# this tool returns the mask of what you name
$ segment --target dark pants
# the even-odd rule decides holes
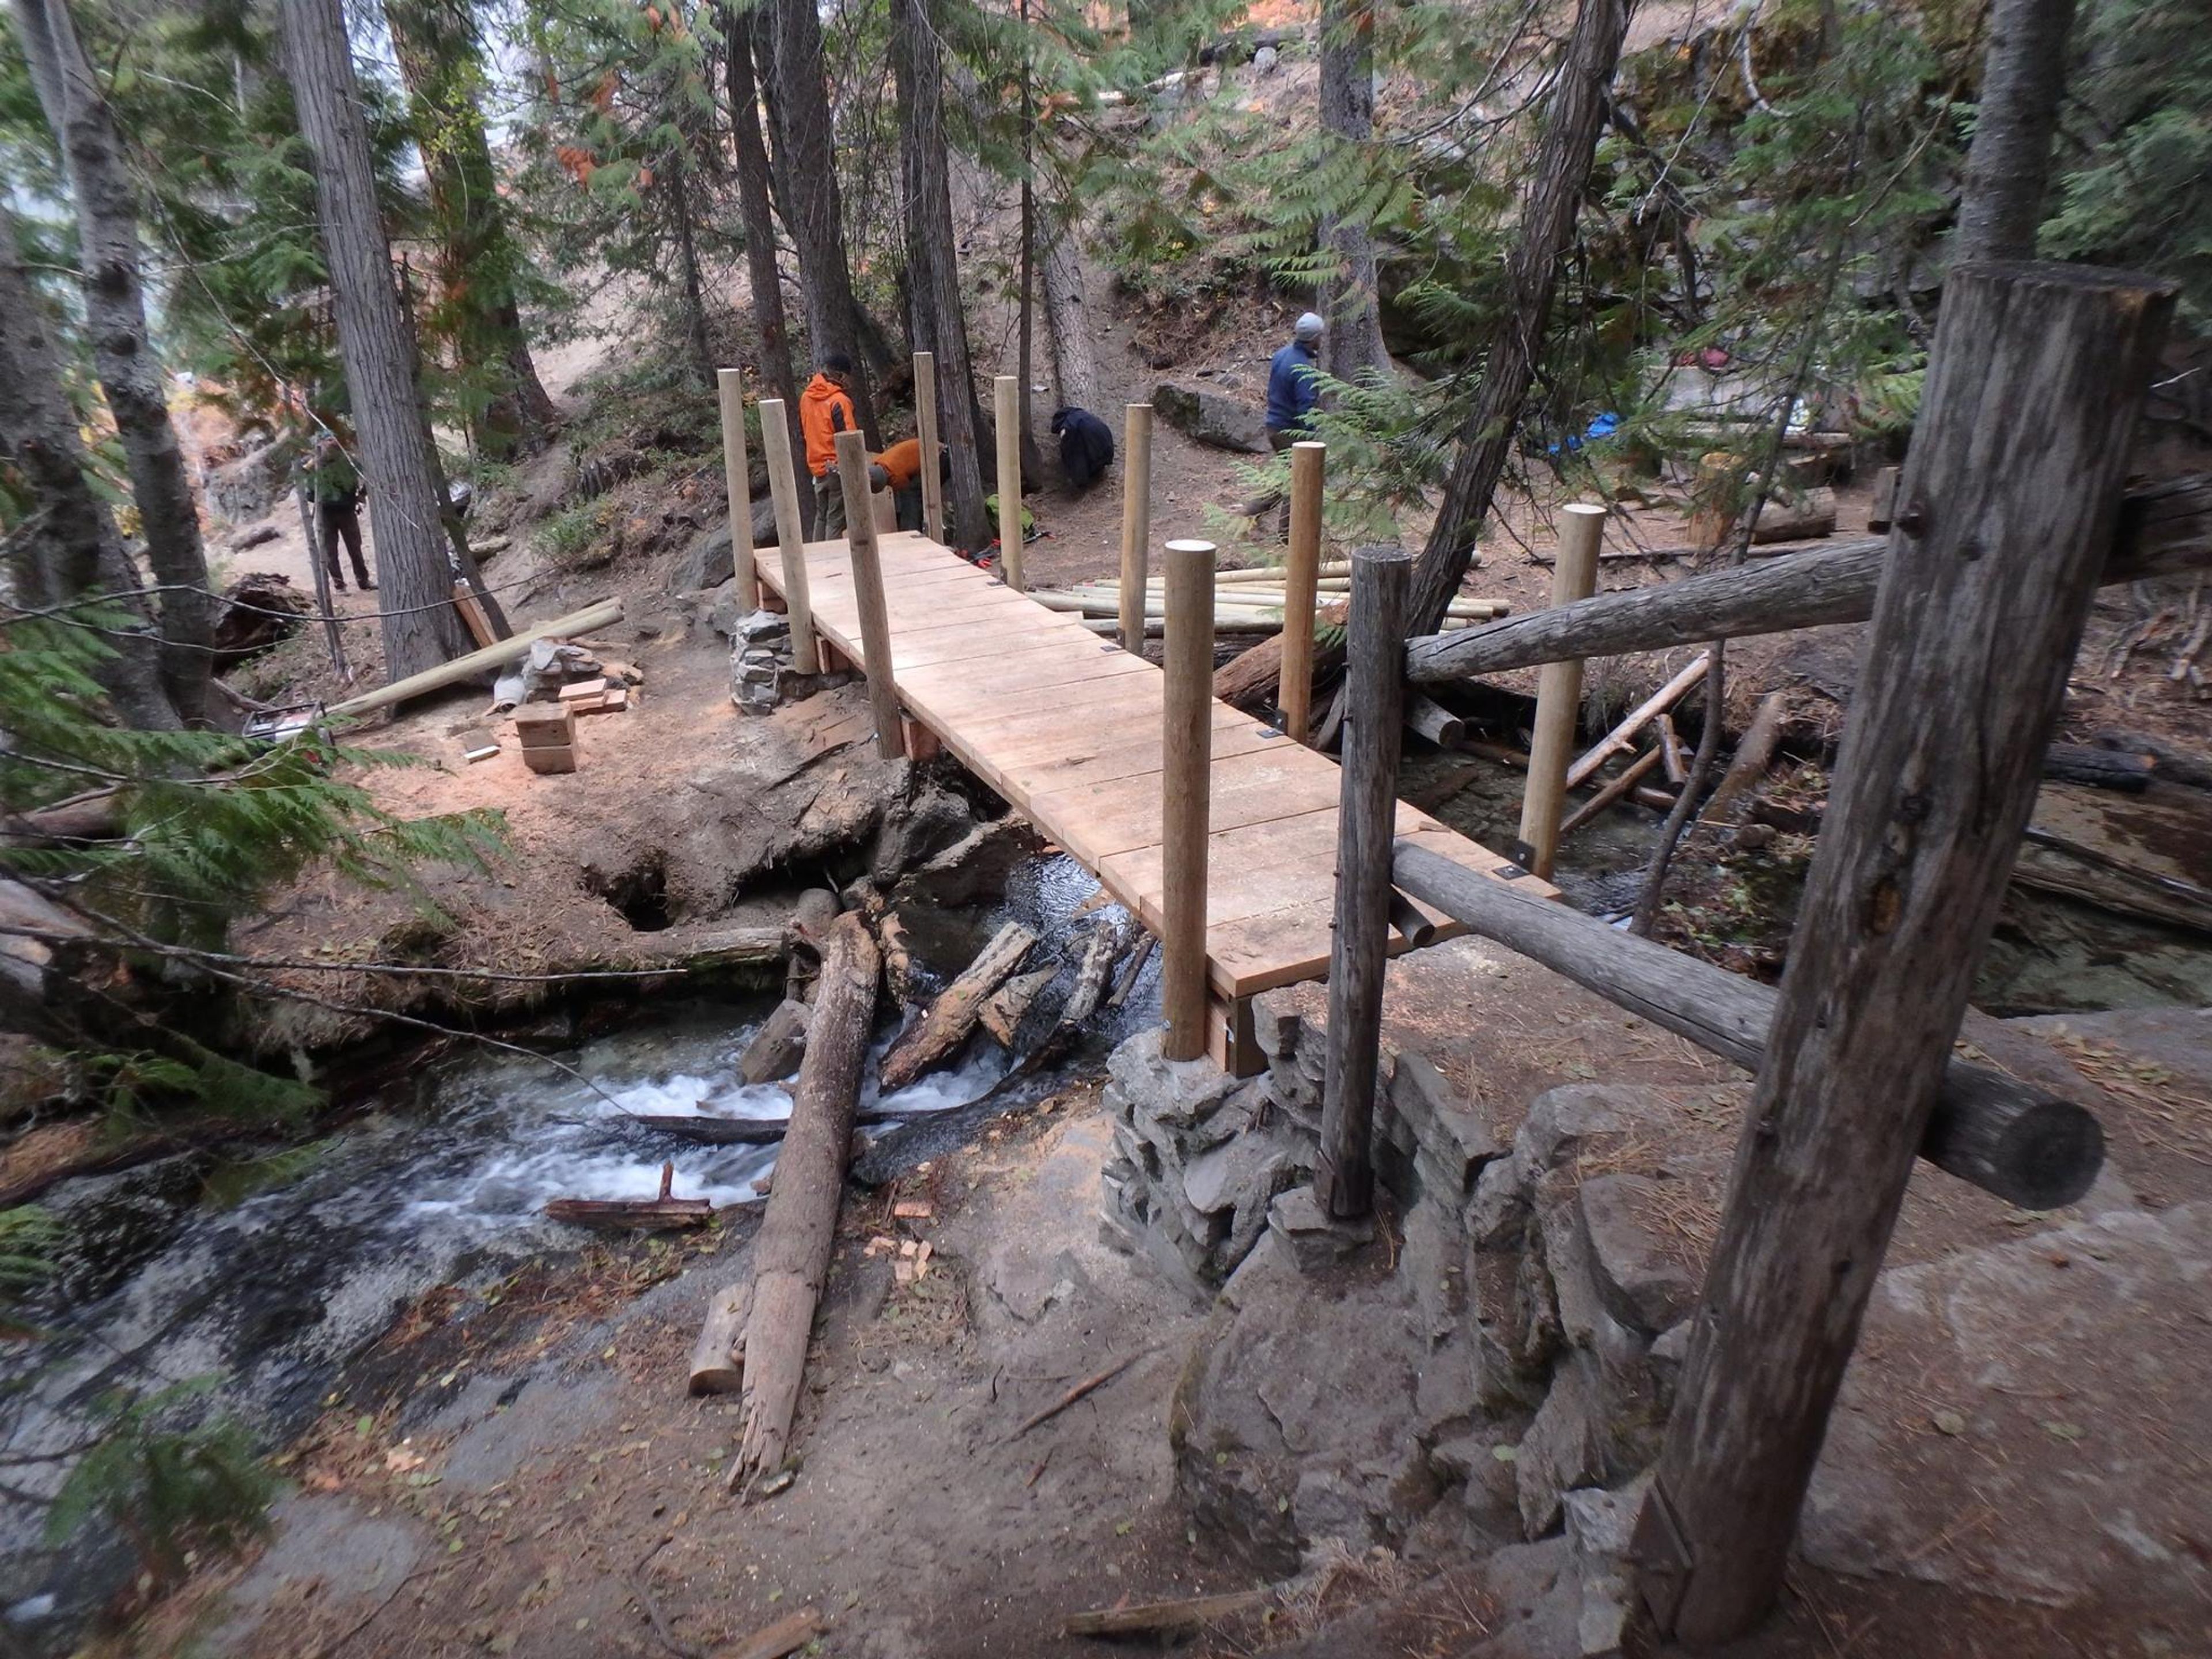
[[[1296,443],[1302,441],[1304,434],[1294,429],[1268,428],[1267,436],[1272,450],[1279,453],[1287,451]],[[1277,539],[1288,543],[1291,506],[1291,493],[1286,484],[1282,495],[1277,528]]]
[[[923,523],[924,502],[921,483],[918,478],[912,485],[893,491],[896,523],[900,531],[925,532],[934,537],[939,532],[928,529]]]
[[[841,475],[833,468],[815,480],[816,508],[811,540],[824,541],[842,537],[846,527],[845,505]]]
[[[318,509],[320,524],[321,556],[333,586],[342,591],[345,586],[338,556],[339,541],[342,538],[350,557],[358,586],[364,591],[374,590],[364,557],[362,530],[356,504],[341,503],[322,503]]]

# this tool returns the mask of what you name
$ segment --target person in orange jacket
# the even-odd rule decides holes
[[[836,463],[836,436],[840,431],[858,429],[859,422],[851,390],[854,365],[843,352],[832,351],[824,355],[820,369],[802,392],[799,402],[807,467],[814,481],[816,508],[811,540],[821,541],[841,536],[845,527],[844,503]]]
[[[881,477],[871,478],[877,487],[892,490],[897,528],[906,531],[927,531],[933,537],[941,532],[941,526],[933,529],[923,525],[923,501],[921,486],[922,449],[918,438],[908,438],[890,446],[875,458],[874,469]],[[938,459],[940,480],[950,477],[949,456],[940,444]]]

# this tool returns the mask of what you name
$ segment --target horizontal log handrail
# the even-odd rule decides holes
[[[1471,872],[1409,842],[1396,843],[1392,877],[1397,889],[1468,927],[1577,982],[1612,1002],[1750,1070],[1758,1068],[1778,996],[1775,989],[1609,927],[1588,915]],[[2078,1104],[1984,1066],[1954,1058],[1919,1154],[1944,1171],[2025,1209],[2052,1209],[2074,1202],[2087,1191],[2103,1165],[2104,1135],[2094,1116]]]
[[[1853,539],[1653,586],[1611,593],[1441,635],[1417,636],[1407,642],[1407,675],[1415,684],[1433,684],[1555,660],[1670,648],[1720,639],[1867,620],[1870,616],[1888,540],[1875,538]],[[2130,491],[2102,580],[2107,586],[2212,565],[2212,475],[2193,475]]]

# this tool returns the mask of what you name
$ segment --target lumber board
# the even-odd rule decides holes
[[[1302,764],[1316,759],[1308,751],[1279,744],[1254,750],[1211,759],[1208,821],[1216,830],[1239,828],[1328,807],[1336,798],[1335,769],[1326,763]],[[1132,787],[1127,778],[1031,796],[1030,808],[1039,818],[1070,826],[1060,839],[1086,861],[1159,843],[1163,809],[1156,789]]]

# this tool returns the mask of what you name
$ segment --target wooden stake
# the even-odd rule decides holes
[[[1327,1214],[1346,1220],[1364,1216],[1371,1206],[1371,1124],[1379,1059],[1383,976],[1391,924],[1390,878],[1397,771],[1402,726],[1404,624],[1414,566],[1407,551],[1394,546],[1364,549],[1356,553],[1348,632],[1334,931],[1328,976],[1329,1006],[1321,1145],[1316,1169],[1315,1191]]]
[[[1583,682],[1583,661],[1578,658],[1546,664],[1540,672],[1516,860],[1534,874],[1547,880],[1552,875],[1559,842],[1568,768],[1577,729]],[[1588,598],[1595,589],[1605,509],[1600,505],[1577,502],[1563,507],[1559,550],[1553,573],[1552,603],[1555,607]]]
[[[1285,592],[1279,698],[1285,732],[1303,744],[1309,741],[1315,625],[1315,592],[1320,561],[1326,445],[1308,440],[1291,445],[1289,541],[1284,578]]]
[[[837,433],[834,445],[845,505],[854,595],[860,616],[864,668],[880,757],[888,760],[903,757],[905,748],[898,699],[893,677],[891,646],[878,543],[878,529],[872,514],[868,458],[864,438],[857,430]]]
[[[1023,567],[1020,387],[1017,377],[1001,374],[994,379],[994,400],[1001,577],[1015,592],[1026,592]]]
[[[1692,1647],[1735,1640],[1764,1619],[1779,1594],[1803,1498],[2001,902],[2118,515],[2132,437],[2174,301],[2171,284],[2131,273],[2070,265],[1965,264],[1948,272],[1928,379],[1838,768],[1659,1463],[1631,1553],[1657,1636]]]
[[[927,351],[915,352],[914,361],[918,436],[921,451],[921,483],[923,519],[922,533],[932,541],[941,541],[944,532],[943,484],[939,459],[939,450],[934,353]]]
[[[749,488],[749,464],[744,424],[742,370],[734,368],[720,368],[717,376],[722,428],[726,483],[738,600],[748,612],[759,607],[759,589],[751,529],[752,521]]]
[[[1164,1057],[1172,1060],[1196,1060],[1206,1052],[1206,908],[1215,544],[1203,540],[1171,540],[1166,544],[1167,612],[1164,649],[1163,880],[1162,884]]]
[[[1149,549],[1152,405],[1133,402],[1126,407],[1124,448],[1124,495],[1119,603],[1120,643],[1125,651],[1140,653],[1145,634]]]
[[[779,541],[785,600],[793,650],[793,665],[800,673],[817,674],[823,671],[812,620],[798,482],[783,400],[764,398],[758,405]]]

